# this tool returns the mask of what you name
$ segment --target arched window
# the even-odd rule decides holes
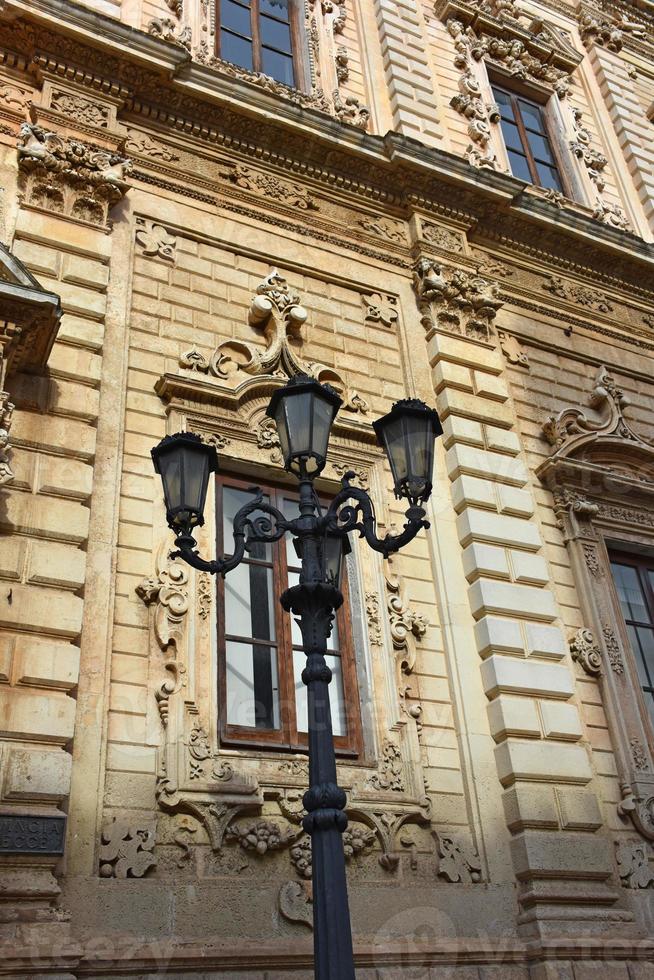
[[[254,72],[261,72],[288,86],[296,87],[300,76],[298,61],[298,30],[297,7],[294,0],[216,0],[216,33],[217,55],[222,59]]]

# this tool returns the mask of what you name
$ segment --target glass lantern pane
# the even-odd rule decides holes
[[[304,454],[308,452],[311,444],[311,422],[312,418],[311,407],[312,395],[307,392],[289,395],[282,398],[291,454]]]
[[[164,494],[165,501],[167,510],[174,509],[182,505],[182,457],[177,451],[164,453],[159,458],[159,466]]]
[[[331,404],[319,397],[313,397],[313,431],[312,435],[313,449],[316,454],[324,459],[326,456],[330,433],[333,414],[333,408]]]
[[[395,483],[403,481],[408,476],[408,461],[406,455],[406,447],[403,420],[401,417],[386,424],[383,431],[383,436]]]
[[[202,511],[204,506],[204,500],[208,478],[208,458],[206,452],[201,448],[196,449],[190,446],[183,446],[180,452],[182,469],[182,504],[193,510]]]
[[[278,729],[280,725],[279,687],[277,665],[277,651],[275,647],[248,644],[231,641],[226,641],[227,724],[267,730]]]
[[[431,427],[427,419],[423,420],[412,417],[407,419],[409,462],[409,470],[415,481],[424,485],[432,476],[429,470],[430,460],[428,456],[428,444]]]

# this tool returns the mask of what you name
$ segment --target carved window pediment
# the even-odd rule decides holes
[[[0,341],[5,373],[29,368],[37,368],[45,365],[54,341],[62,312],[58,296],[44,289],[18,258],[0,243],[0,304],[2,308],[2,321],[10,321],[14,328],[10,336],[0,332]]]

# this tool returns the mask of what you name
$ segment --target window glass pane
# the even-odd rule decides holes
[[[642,657],[644,670],[647,676],[642,682],[643,686],[650,687],[654,686],[654,630],[643,627],[638,627],[637,629],[641,655]]]
[[[325,659],[332,672],[332,678],[329,688],[330,703],[332,718],[332,728],[334,736],[343,736],[347,734],[346,714],[340,658],[329,654]],[[307,689],[301,678],[306,661],[304,654],[299,651],[294,651],[293,655],[296,699],[296,716],[298,732],[307,733],[308,727]]]
[[[246,37],[251,37],[251,20],[249,8],[242,5],[231,0],[222,0],[220,8],[221,27],[231,30]]]
[[[293,62],[291,57],[277,52],[263,46],[262,51],[262,69],[263,73],[289,86],[294,86],[294,79]]]
[[[525,156],[521,155],[509,150],[508,154],[511,171],[513,175],[527,182],[532,183],[532,179]]]
[[[220,53],[220,57],[224,60],[231,62],[248,70],[253,70],[252,43],[237,36],[222,28],[221,32]]]
[[[275,647],[246,644],[227,640],[226,648],[227,721],[229,724],[267,730],[278,729],[280,724],[278,675],[277,670],[277,652]]]
[[[649,681],[645,667],[645,663],[639,637],[639,632],[636,627],[628,625],[627,629],[630,644],[636,663],[640,683],[642,687],[648,686]]]
[[[550,145],[549,140],[545,137],[528,132],[529,145],[534,156],[538,161],[554,166],[555,162]]]
[[[545,188],[552,188],[558,190],[562,190],[558,172],[555,167],[551,167],[536,161],[536,167],[539,177],[540,185]]]
[[[223,542],[225,555],[233,553],[233,520],[238,510],[252,499],[252,494],[246,491],[231,487],[225,486],[223,490]],[[270,562],[272,558],[272,545],[263,543],[254,543],[246,554],[246,558],[250,558]],[[251,519],[260,516],[267,516],[261,511],[255,511],[250,515]],[[269,496],[264,496],[265,503],[269,503]]]
[[[519,100],[519,106],[525,127],[532,129],[540,133],[544,133],[544,127],[542,113],[540,108],[523,100]]]
[[[520,137],[518,128],[516,124],[502,120],[501,125],[502,131],[507,149],[513,149],[523,153],[523,146]]]
[[[260,0],[260,13],[267,14],[287,22],[289,21],[289,0]]]
[[[260,20],[261,43],[285,52],[291,53],[291,42],[290,29],[288,25],[263,15]]]
[[[225,632],[230,635],[267,640],[275,640],[275,615],[272,568],[262,565],[243,563],[229,573],[225,578]]]
[[[500,109],[502,116],[508,119],[514,119],[514,115],[512,103],[510,95],[500,90],[494,89],[493,94],[496,102]]]
[[[641,622],[650,622],[644,598],[636,569],[634,567],[614,562],[611,566],[613,571],[618,595],[621,605],[623,616],[628,620],[635,620]]]

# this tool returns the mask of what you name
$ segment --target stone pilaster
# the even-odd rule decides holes
[[[497,773],[504,790],[504,804],[515,874],[519,882],[520,928],[524,935],[547,935],[584,930],[587,920],[600,929],[604,918],[613,918],[617,892],[608,881],[612,872],[610,841],[600,833],[602,821],[591,783],[592,772],[576,703],[574,683],[535,510],[500,351],[496,345],[493,324],[500,305],[496,287],[478,275],[464,270],[446,270],[439,264],[423,257],[416,262],[415,284],[427,340],[434,389],[443,426],[447,463],[471,610],[496,757]]]

